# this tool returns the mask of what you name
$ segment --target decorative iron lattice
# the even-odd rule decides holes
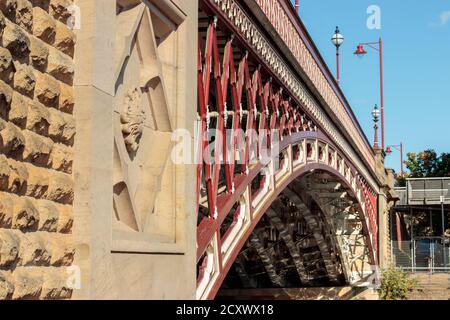
[[[276,198],[294,179],[311,170],[322,169],[332,172],[344,182],[357,198],[364,216],[363,227],[370,240],[368,245],[372,261],[376,261],[377,243],[377,213],[376,194],[346,155],[340,150],[306,111],[303,103],[298,102],[282,84],[282,79],[274,78],[271,70],[262,65],[253,53],[242,50],[242,44],[231,36],[232,32],[224,32],[226,23],[217,18],[205,17],[201,20],[198,56],[198,107],[199,119],[197,143],[198,150],[197,187],[198,218],[197,237],[197,258],[198,266],[197,299],[208,299],[214,297],[228,271],[243,245],[258,222]],[[268,162],[261,161],[263,148],[273,152],[276,144],[279,148],[278,153]],[[275,157],[279,165],[275,166]]]

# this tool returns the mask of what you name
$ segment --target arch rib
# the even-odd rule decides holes
[[[331,253],[324,237],[321,229],[316,219],[311,212],[307,206],[298,194],[289,187],[282,191],[300,210],[307,223],[313,232],[318,246],[321,252],[322,257],[325,263],[325,266],[331,282],[334,283],[339,283],[337,269],[332,257]]]
[[[259,238],[258,235],[252,234],[250,237],[250,242],[253,248],[255,249],[263,263],[265,269],[271,281],[275,286],[280,287],[284,287],[285,283],[280,275],[276,271],[275,265],[271,255],[267,251],[269,250],[264,247]]]
[[[302,283],[307,285],[310,283],[310,279],[305,268],[303,260],[300,254],[299,255],[299,250],[293,240],[290,232],[287,226],[283,222],[277,214],[274,209],[270,208],[266,211],[266,214],[269,218],[271,223],[278,231],[281,237],[289,251],[295,265],[297,272]]]
[[[240,279],[244,286],[245,287],[249,288],[253,286],[253,282],[252,280],[246,271],[245,266],[243,259],[239,255],[236,259],[235,264],[236,271]]]

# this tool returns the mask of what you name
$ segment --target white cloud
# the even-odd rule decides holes
[[[440,25],[443,26],[450,22],[450,11],[445,11],[440,14]]]

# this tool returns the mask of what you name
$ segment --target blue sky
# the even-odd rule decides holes
[[[431,0],[427,1],[411,0],[340,0],[300,0],[300,16],[332,72],[335,73],[335,50],[330,40],[336,26],[339,26],[345,38],[345,42],[341,49],[341,86],[370,141],[373,141],[373,124],[370,113],[375,103],[379,104],[379,66],[378,53],[366,47],[368,54],[361,61],[353,53],[358,43],[377,41],[382,35],[384,46],[386,144],[398,144],[403,140],[405,152],[415,152],[430,148],[434,149],[438,152],[450,152],[450,0]],[[366,12],[369,5],[378,5],[381,9],[381,30],[369,30],[366,22],[369,16]],[[387,157],[386,164],[398,171],[400,167],[399,152],[395,153]]]

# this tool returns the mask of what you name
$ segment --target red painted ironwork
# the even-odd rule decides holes
[[[211,21],[208,28],[205,51],[198,50],[198,63],[199,109],[201,124],[199,148],[200,152],[199,157],[203,161],[198,167],[198,189],[200,189],[203,173],[206,186],[209,212],[209,218],[217,217],[217,209],[219,185],[219,177],[222,169],[220,164],[222,159],[228,159],[224,165],[226,188],[226,194],[232,194],[236,181],[235,171],[236,163],[235,152],[228,153],[225,121],[228,117],[228,110],[224,110],[228,103],[228,89],[230,89],[233,108],[232,130],[234,131],[230,143],[230,150],[242,149],[239,143],[239,131],[244,129],[244,159],[238,174],[244,174],[248,172],[250,160],[250,147],[253,142],[252,130],[256,130],[257,133],[267,131],[266,141],[270,142],[270,129],[284,131],[287,135],[294,130],[294,119],[306,119],[306,115],[298,113],[298,108],[294,108],[289,101],[283,98],[282,90],[274,91],[271,79],[263,83],[261,71],[257,68],[251,77],[248,61],[248,55],[244,54],[239,64],[239,69],[237,73],[232,50],[232,37],[225,45],[223,56],[223,61],[220,61],[216,32],[216,23]],[[222,134],[222,139],[216,139],[214,143],[214,150],[221,150],[221,152],[215,152],[213,164],[208,164],[208,156],[211,152],[208,136],[209,124],[210,98],[213,95],[217,104],[218,117],[215,129]],[[242,98],[245,92],[248,107],[244,110]],[[256,153],[256,159],[260,156],[258,147]],[[296,128],[301,129],[300,121]],[[242,121],[246,113],[246,122]],[[211,86],[212,81],[216,86]]]
[[[369,223],[370,233],[372,237],[372,243],[373,249],[377,254],[378,250],[378,215],[377,196],[370,188],[367,183],[362,181],[361,184],[363,192],[365,207],[366,205],[366,213]]]
[[[367,224],[363,225],[367,234],[371,235],[370,250],[374,253],[371,259],[376,259],[377,245],[377,197],[352,164],[304,111],[302,106],[275,80],[271,79],[271,72],[257,63],[258,59],[245,50],[241,55],[237,54],[233,36],[228,36],[220,33],[221,44],[219,45],[219,34],[218,19],[210,19],[207,29],[206,38],[198,42],[206,45],[198,50],[198,104],[199,122],[198,157],[201,161],[197,169],[198,209],[208,212],[206,216],[199,217],[197,232],[197,261],[199,265],[198,287],[205,288],[212,285],[205,297],[213,298],[237,255],[264,212],[287,185],[300,175],[315,169],[327,170],[337,176],[354,191],[362,190],[362,211],[367,213]],[[272,151],[274,133],[278,134],[279,150],[283,157],[279,168],[275,169],[260,161],[262,145]],[[293,161],[300,157],[300,150],[293,156],[293,148],[302,144],[305,164],[294,171]],[[225,219],[231,214],[233,218],[231,225],[223,226]],[[269,176],[260,177],[262,170],[273,170]],[[221,138],[211,136],[212,129],[221,134]],[[337,155],[332,155],[324,150],[333,150]],[[348,168],[350,175],[343,171]],[[251,148],[254,143],[259,147]],[[227,129],[232,131],[227,136]]]

